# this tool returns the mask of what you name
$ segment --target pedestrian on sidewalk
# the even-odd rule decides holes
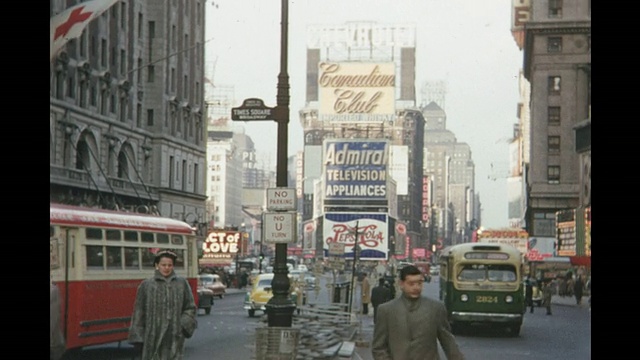
[[[583,275],[578,275],[575,281],[574,286],[574,294],[576,301],[576,305],[581,305],[581,302],[583,294],[584,286],[584,282],[582,276]]]
[[[391,290],[385,285],[385,281],[384,277],[378,278],[378,285],[373,288],[371,293],[371,297],[370,297],[373,308],[374,324],[376,323],[377,312],[377,308],[382,304],[386,302],[391,300],[392,298]]]
[[[367,276],[365,272],[360,274],[362,280],[361,281],[361,292],[362,314],[364,315],[368,315],[369,311],[369,304],[371,300],[371,295],[370,297],[371,290],[369,281]]]
[[[526,306],[530,306],[530,313],[534,313],[533,292],[533,281],[529,275],[525,280],[525,304]]]
[[[171,250],[162,250],[156,254],[154,261],[155,271],[153,276],[143,281],[138,287],[136,296],[128,339],[129,343],[133,344],[137,353],[141,355],[141,360],[153,360],[157,359],[170,360],[182,360],[183,356],[185,339],[192,336],[197,326],[196,315],[197,310],[191,288],[187,280],[176,275],[174,271],[174,264],[178,256]]]
[[[463,360],[464,356],[459,349],[454,336],[451,331],[444,303],[421,295],[423,289],[424,277],[419,269],[411,264],[400,269],[400,287],[402,294],[397,298],[379,306],[372,342],[372,354],[374,360],[439,360],[438,349],[439,342],[448,360]]]
[[[552,280],[548,280],[543,283],[543,302],[546,308],[546,315],[552,315],[551,307],[551,303],[552,297],[554,290],[554,283]]]

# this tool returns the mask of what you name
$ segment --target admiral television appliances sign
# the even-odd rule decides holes
[[[323,159],[324,167],[324,199],[356,199],[385,200],[387,196],[387,185],[388,141],[359,141],[353,140],[349,141],[327,140],[324,144],[324,155]]]

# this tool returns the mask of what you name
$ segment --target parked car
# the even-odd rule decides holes
[[[204,286],[212,291],[214,295],[221,299],[225,297],[226,291],[226,286],[221,280],[220,276],[217,274],[203,274],[199,276],[199,280],[201,280]]]
[[[205,314],[209,315],[214,304],[214,292],[206,287],[205,288],[203,281],[199,276],[197,285],[198,305],[198,309],[205,309]]]
[[[256,311],[261,311],[264,313],[266,310],[266,305],[273,295],[273,293],[271,285],[274,275],[273,273],[264,273],[262,274],[258,274],[252,286],[250,291],[246,293],[243,307],[248,313],[248,317],[254,317]],[[291,298],[294,304],[297,304],[297,301],[299,290],[293,286],[293,280],[291,275],[289,275],[289,279],[292,286],[291,291]]]

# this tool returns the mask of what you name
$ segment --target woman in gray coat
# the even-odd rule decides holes
[[[402,295],[395,299],[380,305],[377,310],[377,320],[375,324],[372,345],[372,355],[375,360],[439,360],[438,349],[438,340],[449,360],[463,360],[464,356],[459,349],[451,330],[444,304],[436,300],[421,296],[424,281],[424,277],[417,267],[410,265],[403,268],[400,272],[400,287],[402,291]]]
[[[144,280],[138,288],[128,340],[135,346],[137,351],[142,353],[141,360],[178,360],[183,359],[183,355],[185,338],[190,338],[197,327],[196,316],[197,310],[190,285],[185,279],[176,275],[173,268],[177,255],[171,251],[164,250],[157,253],[154,262],[156,269],[153,277]]]

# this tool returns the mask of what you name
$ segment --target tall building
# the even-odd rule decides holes
[[[509,168],[507,180],[508,212],[508,218],[509,226],[515,228],[527,228],[525,217],[527,206],[526,170],[530,168],[530,131],[531,127],[530,116],[530,100],[531,88],[530,84],[526,79],[522,70],[519,73],[518,83],[519,87],[519,101],[517,105],[517,115],[518,123],[514,125],[513,137],[509,144]]]
[[[205,198],[205,112],[203,90],[204,1],[168,1],[133,0],[118,2],[102,15],[91,21],[80,37],[70,41],[50,64],[50,201],[87,206],[155,213],[200,225],[206,223]],[[50,0],[50,16],[60,13],[74,1]]]
[[[591,92],[591,0],[543,0],[530,2],[528,19],[524,24],[524,75],[531,85],[530,162],[527,170],[528,204],[526,219],[527,229],[531,236],[556,236],[556,213],[561,210],[574,209],[580,206],[582,164],[577,150],[575,127],[578,123],[590,118]]]
[[[423,172],[433,180],[433,191],[432,200],[434,224],[438,231],[432,231],[431,244],[436,244],[439,238],[443,246],[470,241],[472,222],[478,224],[479,220],[474,210],[476,206],[475,189],[475,166],[472,159],[470,146],[463,142],[458,142],[454,133],[446,128],[446,113],[436,102],[430,102],[421,109],[425,119],[424,144],[425,159]]]
[[[381,24],[374,22],[348,22],[344,24],[309,27],[307,35],[307,70],[306,107],[299,112],[304,134],[303,173],[296,176],[302,179],[304,242],[317,249],[315,256],[328,256],[328,238],[344,243],[346,256],[352,256],[355,248],[352,234],[338,235],[336,229],[353,228],[359,223],[370,225],[371,233],[366,235],[375,238],[360,256],[367,259],[385,259],[395,254],[397,258],[411,257],[410,249],[426,247],[423,231],[421,204],[424,118],[416,107],[415,80],[415,27],[411,25]],[[383,166],[368,155],[385,157],[388,161]],[[359,189],[367,189],[373,192],[365,196]],[[349,154],[349,160],[342,159],[340,154]]]

